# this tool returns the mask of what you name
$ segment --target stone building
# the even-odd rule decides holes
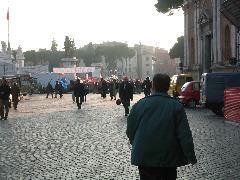
[[[177,66],[178,60],[174,59],[171,59],[169,54],[167,50],[159,48],[155,48],[155,59],[154,74],[158,73],[162,73],[167,74],[171,77],[173,75],[177,73]]]
[[[185,25],[184,38],[185,36],[184,45],[184,57],[183,68],[184,72],[189,72],[193,74],[194,79],[200,79],[201,73],[214,72],[218,72],[233,71],[236,66],[229,64],[233,58],[239,58],[239,31],[236,25],[231,21],[222,13],[223,9],[223,4],[227,1],[234,1],[239,3],[239,0],[185,0],[184,7],[184,17]]]

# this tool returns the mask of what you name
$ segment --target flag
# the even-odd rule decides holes
[[[9,20],[9,9],[8,7],[7,16],[7,20]]]

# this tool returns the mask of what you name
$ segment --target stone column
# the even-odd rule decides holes
[[[198,27],[199,29],[198,24],[199,24],[198,21],[198,7],[199,9],[198,5],[199,3],[197,0],[194,4],[194,53],[195,51],[194,58],[194,64],[198,64],[198,50],[199,52],[198,43],[199,39],[198,38],[199,31]]]
[[[219,30],[217,27],[217,5],[216,1],[218,0],[214,0],[212,1],[213,9],[213,59],[214,57],[213,62],[215,65],[217,62],[218,56],[217,52],[218,53],[217,49],[218,47],[217,48],[218,43],[217,38],[217,33]]]
[[[236,57],[236,32],[237,34],[236,27],[233,25],[231,25],[231,45],[232,49],[231,47],[232,52],[231,53],[231,57]]]
[[[188,66],[189,58],[189,44],[188,37],[189,39],[188,34],[188,27],[189,29],[188,24],[188,8],[187,6],[189,5],[185,5],[184,10],[184,62],[183,64],[185,67]]]
[[[217,58],[216,62],[222,62],[222,52],[221,43],[222,45],[221,40],[221,11],[220,13],[221,4],[220,0],[216,0],[217,12],[216,11],[217,16],[217,20],[216,25],[217,32],[216,33],[217,37],[216,41],[217,45]]]

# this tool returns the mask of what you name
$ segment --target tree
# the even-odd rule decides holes
[[[169,54],[171,58],[180,58],[180,63],[179,65],[182,72],[183,61],[184,57],[184,36],[182,36],[177,38],[177,43],[175,43],[173,47],[170,50]]]
[[[97,62],[98,60],[99,59],[100,59],[98,55],[97,56],[96,51],[91,41],[89,44],[84,46],[83,48],[79,48],[76,52],[76,57],[79,59],[84,59],[85,64],[88,66],[90,66],[93,62]]]
[[[177,39],[177,43],[174,44],[174,45],[170,50],[169,54],[171,58],[178,58],[183,59],[184,57],[184,36],[179,37]]]
[[[56,52],[57,50],[58,44],[55,42],[57,41],[53,39],[52,41],[51,50],[52,52]]]
[[[155,4],[155,8],[156,7],[158,12],[165,14],[165,13],[169,13],[169,15],[172,15],[173,14],[172,10],[174,9],[178,9],[182,7],[184,3],[184,0],[158,0],[158,2],[159,3]]]
[[[25,59],[26,64],[31,65],[39,65],[48,64],[49,66],[49,71],[52,71],[53,67],[59,67],[61,60],[64,56],[64,52],[62,51],[55,51],[53,52],[49,50],[41,50],[37,51],[31,50],[32,51],[27,51],[24,53]]]
[[[109,69],[114,69],[116,68],[116,64],[118,59],[122,61],[123,64],[123,60],[127,58],[131,58],[135,55],[135,51],[127,46],[127,44],[118,42],[111,42],[110,45],[106,44],[105,46],[101,46],[101,48],[99,50],[101,55],[103,55],[106,59],[107,64]]]
[[[68,58],[73,58],[75,49],[75,45],[74,40],[72,40],[67,36],[65,36],[64,48],[65,50],[65,57]]]

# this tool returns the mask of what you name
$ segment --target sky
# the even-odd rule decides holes
[[[42,48],[50,49],[52,40],[55,39],[58,45],[58,50],[63,50],[65,35],[73,39],[77,48],[82,47],[90,42],[95,43],[100,43],[110,41],[127,42],[130,47],[140,43],[145,45],[149,45],[162,48],[169,50],[176,42],[178,37],[184,34],[184,18],[182,10],[176,11],[173,17],[158,13],[153,5],[157,3],[157,0],[0,0],[0,41],[7,42],[8,32],[7,11],[9,6],[10,21],[9,19],[11,49],[17,49],[20,44],[23,51],[32,50],[38,50]]]

